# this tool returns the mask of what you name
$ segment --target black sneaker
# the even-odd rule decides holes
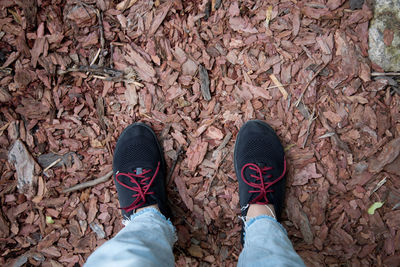
[[[286,163],[283,148],[278,137],[273,129],[265,122],[258,120],[254,120],[246,123],[241,127],[236,140],[234,154],[234,163],[236,175],[239,183],[239,189],[240,205],[242,212],[242,216],[246,216],[248,210],[249,204],[273,204],[277,220],[279,221],[285,196],[285,181]]]
[[[154,132],[150,127],[143,123],[134,123],[126,128],[120,136],[116,145],[113,160],[113,169],[114,179],[118,194],[119,201],[122,211],[122,215],[127,219],[134,213],[136,209],[155,204],[157,204],[161,212],[168,217],[168,211],[165,184],[165,162],[161,147]]]

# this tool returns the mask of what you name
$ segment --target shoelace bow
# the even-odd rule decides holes
[[[251,202],[251,204],[269,204],[269,201],[267,197],[267,193],[273,192],[273,190],[269,188],[274,184],[281,180],[284,176],[286,171],[286,161],[284,158],[284,169],[282,173],[278,178],[271,182],[265,182],[263,175],[266,175],[268,171],[272,170],[272,167],[265,167],[261,168],[256,164],[252,163],[248,163],[243,166],[241,172],[241,176],[244,182],[251,187],[255,188],[255,190],[249,190],[249,193],[259,193]],[[247,167],[251,170],[256,171],[257,175],[250,174],[251,177],[256,179],[256,182],[250,182],[244,177],[244,172]],[[272,178],[271,173],[266,176],[268,178]],[[259,179],[260,183],[256,183]]]
[[[138,174],[134,170],[134,173],[122,173],[118,172],[115,178],[118,183],[124,187],[133,191],[137,193],[131,196],[135,199],[128,207],[121,207],[125,212],[129,212],[136,209],[140,207],[146,203],[146,195],[151,195],[155,192],[149,192],[149,189],[158,173],[160,165],[159,161],[157,167],[152,177],[147,177],[145,176],[153,170],[149,169],[143,169],[142,173]],[[136,185],[135,187],[132,187],[123,183],[119,178],[121,176],[126,176],[130,178],[130,181]],[[140,180],[138,183],[138,178]]]

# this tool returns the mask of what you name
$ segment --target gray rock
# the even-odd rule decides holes
[[[58,163],[53,166],[55,167],[59,167],[64,166],[71,167],[73,163],[73,156],[74,152],[69,152],[63,155],[59,155],[52,153],[43,154],[38,157],[37,160],[40,165],[43,169],[45,169],[56,161],[60,159],[61,159]]]
[[[352,10],[361,9],[363,5],[364,1],[365,0],[350,0],[350,7]]]
[[[400,0],[375,0],[374,17],[370,24],[369,33],[369,58],[375,63],[382,67],[386,71],[391,71],[396,72],[400,71]],[[384,42],[384,35],[389,36],[393,34],[393,39],[389,45],[388,41],[392,38],[386,38],[387,45]]]
[[[35,195],[37,180],[37,176],[35,176],[35,169],[41,168],[39,167],[21,140],[16,140],[8,154],[8,158],[9,162],[14,164],[16,170],[18,182],[17,183],[17,187],[21,193],[24,193],[29,198]]]

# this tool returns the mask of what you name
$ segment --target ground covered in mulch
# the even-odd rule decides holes
[[[174,249],[178,266],[234,266],[241,251],[238,189],[233,166],[233,146],[239,129],[245,121],[256,118],[267,121],[277,132],[285,147],[288,164],[287,201],[282,223],[295,247],[308,266],[396,266],[400,261],[400,98],[397,79],[381,75],[382,69],[368,60],[368,24],[373,12],[368,3],[357,7],[344,0],[290,1],[180,1],[91,0],[73,1],[51,0],[0,0],[0,158],[1,162],[0,199],[0,264],[57,266],[82,264],[94,249],[115,235],[122,227],[115,187],[108,174],[112,167],[112,155],[116,140],[124,128],[137,120],[152,125],[162,142],[169,167],[176,165],[168,183],[168,192],[179,239]],[[65,194],[64,189],[105,175],[106,182]],[[385,42],[391,42],[390,32],[385,34]],[[374,204],[378,209],[367,211]]]

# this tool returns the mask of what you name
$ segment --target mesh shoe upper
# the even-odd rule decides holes
[[[254,203],[261,204],[273,203],[277,219],[279,220],[281,213],[285,195],[285,172],[286,166],[283,148],[278,137],[273,129],[267,123],[257,120],[253,120],[244,124],[240,130],[235,143],[234,161],[235,169],[239,184],[240,205],[242,209],[242,216],[247,215],[248,204]]]
[[[158,204],[160,210],[164,215],[168,216],[166,192],[165,187],[165,163],[160,145],[155,134],[150,127],[142,123],[136,123],[127,127],[123,132],[119,138],[114,152],[113,167],[114,180],[117,190],[122,213],[125,217],[129,217],[136,209],[154,204]]]

